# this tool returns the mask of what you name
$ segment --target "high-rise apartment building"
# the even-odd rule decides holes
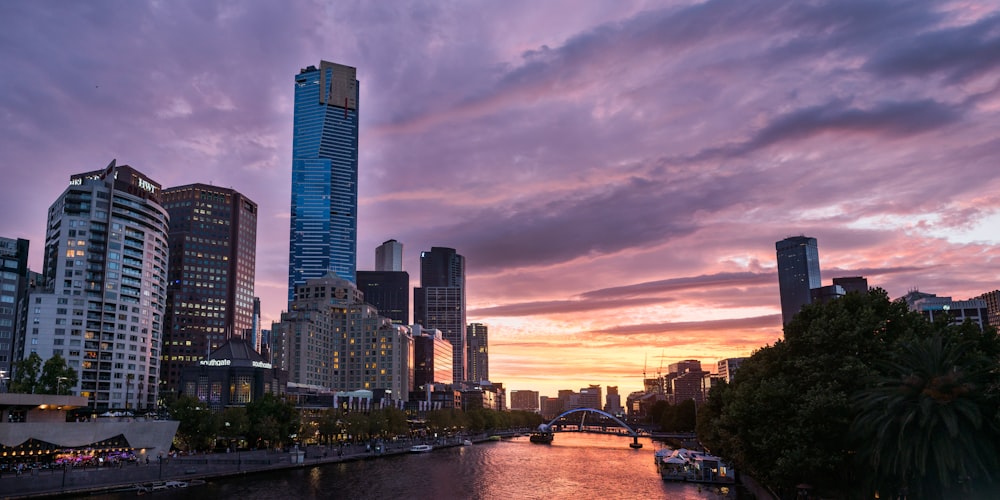
[[[274,362],[287,371],[289,382],[317,386],[336,391],[385,390],[391,399],[406,400],[411,386],[413,359],[413,340],[408,327],[393,324],[389,319],[379,315],[374,307],[364,302],[361,293],[353,283],[330,272],[326,277],[309,280],[296,288],[296,298],[290,305],[290,310],[282,314],[281,322],[273,324],[272,328],[280,345],[276,350]]]
[[[14,239],[0,237],[0,373],[0,393],[6,389],[6,382],[13,374],[12,370],[13,364],[20,356],[15,354],[14,347],[17,343],[19,313],[21,305],[24,299],[27,282],[29,241],[24,239]]]
[[[811,289],[821,287],[821,281],[817,239],[798,235],[776,242],[777,261],[779,284],[783,323],[788,324],[804,305],[811,303]]]
[[[376,250],[375,271],[402,271],[403,245],[394,239],[391,239],[382,243]]]
[[[467,366],[468,374],[466,380],[476,383],[490,380],[489,373],[488,342],[488,326],[478,323],[472,323],[467,326],[466,336],[467,348]]]
[[[623,415],[624,412],[621,403],[621,398],[617,386],[608,386],[605,400],[606,402],[604,409],[607,413],[618,416]]]
[[[511,392],[511,410],[518,411],[539,412],[539,391],[523,390],[516,390]]]
[[[348,281],[355,282],[356,261],[358,190],[358,110],[359,86],[355,68],[321,60],[319,67],[311,66],[301,70],[295,78],[293,149],[291,193],[288,301],[293,301],[295,287],[312,278],[323,278],[330,270]]]
[[[44,283],[29,293],[24,355],[35,352],[44,360],[59,353],[72,368],[79,370],[79,381],[71,392],[88,398],[92,408],[99,412],[117,408],[156,408],[160,373],[160,356],[167,291],[168,239],[168,213],[160,204],[161,186],[138,171],[113,161],[106,169],[71,176],[69,185],[49,209],[43,269]]]
[[[987,323],[991,326],[997,329],[1000,329],[1000,290],[992,290],[994,291],[987,292],[977,297],[985,302],[987,309]]]
[[[717,372],[720,378],[728,383],[732,383],[735,372],[747,358],[745,357],[738,357],[736,358],[730,358],[722,359],[717,362]]]
[[[162,190],[162,204],[170,215],[169,234],[170,260],[168,268],[167,311],[164,335],[162,377],[170,391],[178,391],[182,369],[205,359],[229,339],[242,336],[253,328],[256,239],[258,209],[257,204],[235,190],[203,184],[191,184]]]
[[[466,336],[465,265],[464,257],[457,254],[453,248],[433,247],[430,251],[421,252],[421,286],[414,289],[414,322],[426,328],[440,329],[444,338],[452,343],[454,364],[453,371],[453,383],[461,383],[467,375]]]

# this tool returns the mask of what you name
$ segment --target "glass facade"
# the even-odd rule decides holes
[[[811,303],[811,289],[821,287],[821,281],[817,239],[803,236],[787,238],[776,243],[778,274],[783,323],[787,325],[803,305]]]
[[[459,383],[465,380],[467,374],[465,280],[465,264],[464,257],[456,253],[455,249],[442,247],[432,247],[431,251],[421,252],[421,287],[414,289],[414,321],[425,328],[440,330],[444,339],[448,340],[453,346],[453,383]]]
[[[331,271],[355,283],[357,230],[358,126],[358,85],[355,68],[321,60],[320,67],[308,66],[295,77],[295,93],[291,197],[288,301],[294,300],[295,286],[304,284],[308,279],[321,278]]]

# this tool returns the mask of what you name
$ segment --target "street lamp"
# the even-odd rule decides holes
[[[68,380],[68,378],[67,377],[63,377],[59,376],[61,377],[57,377],[57,381],[56,394],[58,395],[62,395],[62,385],[64,381]]]
[[[0,392],[6,392],[6,388],[7,372],[4,370],[0,370]]]

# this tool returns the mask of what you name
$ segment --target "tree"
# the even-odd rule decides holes
[[[76,370],[68,366],[64,358],[60,354],[56,354],[44,362],[38,382],[38,387],[35,391],[44,394],[69,394],[69,391],[77,384],[78,376]]]
[[[707,436],[710,447],[741,470],[774,488],[789,491],[803,481],[834,497],[848,496],[867,469],[855,461],[854,451],[846,438],[856,414],[850,399],[884,369],[884,361],[900,338],[923,334],[932,327],[923,317],[908,310],[905,303],[890,301],[885,291],[874,289],[867,294],[851,294],[828,303],[805,306],[785,328],[785,338],[755,352],[737,371],[731,385],[722,387],[710,397],[709,409],[700,415],[702,435]]]
[[[10,383],[9,392],[16,393],[35,393],[39,388],[39,381],[38,380],[41,369],[42,361],[38,353],[32,352],[28,357],[20,360],[15,363],[13,376]]]
[[[996,418],[998,406],[995,395],[987,391],[996,381],[996,343],[987,341],[995,332],[980,333],[978,326],[968,323],[958,328],[943,325],[942,331],[930,337],[913,339],[903,342],[889,364],[889,373],[876,379],[874,386],[861,392],[856,399],[859,412],[853,430],[860,444],[859,457],[874,467],[873,489],[886,493],[907,492],[913,498],[969,498],[981,493],[985,499],[989,489],[995,488],[996,472],[1000,464],[1000,423]]]
[[[170,417],[180,422],[175,438],[175,444],[179,449],[188,450],[208,449],[212,448],[222,426],[221,418],[209,408],[207,404],[191,396],[183,395],[172,401],[169,407]]]
[[[247,435],[248,441],[252,443],[264,443],[269,446],[279,446],[291,442],[298,433],[300,425],[300,414],[292,402],[269,393],[262,397],[249,403],[246,407],[249,424]]]

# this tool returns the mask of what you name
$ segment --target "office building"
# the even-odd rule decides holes
[[[413,370],[413,390],[420,390],[420,388],[430,384],[451,384],[453,376],[453,351],[452,344],[443,338],[439,330],[422,328],[419,324],[413,326],[412,334],[414,343]]]
[[[605,404],[604,411],[615,416],[622,416],[624,412],[621,402],[621,398],[617,386],[607,386],[607,393],[605,399]]]
[[[288,301],[293,301],[295,287],[313,278],[322,278],[330,271],[351,282],[355,282],[356,261],[358,190],[358,103],[359,87],[355,68],[321,60],[319,67],[311,66],[301,70],[295,78],[294,116],[290,224]]]
[[[184,367],[195,365],[232,338],[241,338],[253,328],[256,239],[258,211],[257,204],[235,190],[203,184],[191,184],[162,190],[162,204],[170,215],[169,234],[170,259],[168,268],[167,311],[164,335],[162,377],[171,392],[180,389],[180,377]]]
[[[983,294],[977,297],[985,302],[987,310],[987,323],[991,326],[999,330],[1000,330],[1000,290],[995,290]]]
[[[539,412],[539,391],[523,390],[515,390],[511,392],[511,401],[510,406],[512,411],[518,411]]]
[[[19,312],[24,300],[28,276],[27,264],[28,260],[29,241],[24,239],[14,239],[0,237],[0,392],[5,392],[7,380],[13,375],[12,366],[21,356],[15,356],[14,346],[17,345]]]
[[[860,276],[854,276],[852,277],[846,277],[834,278],[832,281],[833,285],[839,286],[843,288],[845,294],[854,292],[867,294],[869,290],[867,279]]]
[[[581,388],[578,394],[577,407],[582,408],[602,409],[601,385],[591,385],[586,388]]]
[[[736,358],[728,358],[717,361],[717,372],[720,378],[728,383],[732,383],[735,372],[739,367],[747,358],[743,357]]]
[[[382,390],[392,399],[406,399],[411,385],[413,360],[413,340],[408,327],[393,324],[389,319],[378,315],[376,308],[363,301],[362,294],[353,283],[330,272],[326,277],[310,280],[296,288],[296,298],[290,305],[290,310],[282,314],[280,323],[275,323],[272,328],[281,346],[275,354],[275,364],[288,372],[288,382],[316,386],[335,391]]]
[[[409,304],[409,295],[410,291],[409,274],[404,271],[357,271],[357,288],[363,292],[365,302],[375,306],[381,316],[389,318],[396,324],[405,325],[410,325]]]
[[[391,239],[382,243],[376,250],[375,271],[402,271],[403,245],[394,239]]]
[[[987,301],[983,299],[953,300],[952,297],[939,297],[933,294],[924,294],[929,295],[915,300],[909,304],[911,310],[919,312],[925,316],[930,322],[942,318],[947,318],[951,324],[959,325],[968,320],[983,329],[988,323],[989,314]]]
[[[467,324],[466,336],[467,348],[467,366],[468,374],[466,380],[476,383],[490,380],[489,373],[488,340],[488,326],[478,323]]]
[[[71,392],[87,398],[88,406],[99,412],[115,409],[151,409],[156,407],[159,386],[161,345],[166,307],[168,252],[168,213],[160,204],[161,186],[138,171],[114,161],[105,169],[71,176],[69,185],[49,209],[43,267],[44,283],[29,294],[28,320],[24,356],[36,351],[43,361],[59,353],[71,368],[79,370],[78,382]]]
[[[817,239],[803,236],[789,237],[776,243],[779,288],[783,323],[787,325],[804,305],[811,303],[811,289],[821,287],[821,281]]]
[[[676,405],[688,400],[694,400],[697,406],[704,402],[704,380],[710,373],[703,370],[700,361],[694,360],[685,360],[680,362],[668,365],[668,374],[664,377],[667,391],[667,401],[671,404]]]
[[[463,256],[458,255],[453,248],[432,247],[432,249],[421,253],[421,286],[414,289],[414,322],[426,328],[437,329],[442,332],[442,336],[453,345],[453,384],[463,382],[467,374],[466,339],[465,262]]]

